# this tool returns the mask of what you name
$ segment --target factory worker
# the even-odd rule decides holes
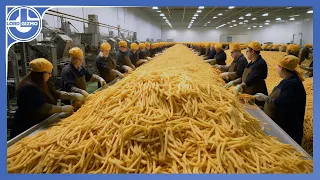
[[[199,54],[197,55],[204,57],[206,53],[205,43],[201,43],[199,47]]]
[[[289,55],[293,55],[297,57],[299,56],[299,46],[297,45],[292,44],[288,45],[286,51],[288,56]]]
[[[252,95],[254,95],[257,93],[262,93],[266,95],[268,95],[265,79],[267,78],[268,69],[266,61],[262,58],[260,54],[261,46],[259,42],[253,41],[248,46],[246,52],[246,54],[248,58],[251,62],[248,64],[244,70],[242,77],[237,79],[238,80],[230,81],[225,87],[227,88],[233,85],[236,85],[234,92],[237,96],[240,93],[244,93]],[[255,101],[258,106],[263,106],[264,102]]]
[[[302,82],[303,80],[302,75],[295,70],[300,60],[296,57],[292,55],[287,55],[280,59],[277,68],[277,72],[282,79],[278,86],[275,87],[269,97],[264,94],[258,93],[254,96],[257,100],[265,102],[264,107],[264,112],[272,119],[293,139],[299,144],[301,145],[303,134],[303,126],[306,102],[306,93]]]
[[[157,52],[156,47],[157,49],[157,43],[152,43],[151,46],[150,52],[150,56],[151,58],[155,57]]]
[[[150,52],[151,46],[149,42],[146,42],[145,45],[145,52],[147,56],[147,57],[151,58],[148,60],[151,60],[152,59],[150,55]]]
[[[215,43],[211,43],[210,46],[209,50],[208,51],[207,56],[203,59],[206,60],[213,60],[215,58],[216,52],[215,48],[214,47]]]
[[[18,108],[14,116],[13,125],[10,137],[12,138],[20,134],[26,130],[39,123],[47,118],[52,114],[57,113],[64,112],[68,114],[72,114],[74,110],[74,107],[70,105],[61,106],[57,105],[57,99],[76,101],[83,101],[85,97],[80,94],[76,93],[69,93],[61,91],[57,91],[54,86],[49,80],[53,69],[53,66],[51,62],[43,58],[39,58],[31,61],[30,64],[31,72],[26,76],[22,80],[19,84],[17,90],[17,102]]]
[[[241,45],[238,43],[236,43],[231,46],[231,55],[234,60],[233,61],[229,66],[223,65],[214,65],[214,67],[215,67],[221,71],[220,77],[221,77],[228,82],[231,81],[235,80],[242,77],[244,70],[248,64],[248,62],[246,58],[241,52]]]
[[[110,83],[112,81],[117,77],[122,78],[125,76],[117,70],[116,64],[115,60],[110,57],[109,54],[111,49],[111,45],[108,43],[102,43],[100,46],[100,52],[96,59],[96,65],[100,75],[106,82],[106,83]],[[99,87],[101,86],[99,82]]]
[[[127,49],[127,45],[128,46],[126,41],[120,41],[118,45],[119,45],[119,49],[116,55],[117,64],[118,70],[122,73],[129,72],[135,70],[135,66],[132,64],[130,59],[128,55]]]
[[[207,58],[210,51],[210,43],[205,43],[205,53],[202,57],[204,58],[202,59],[209,59]]]
[[[140,59],[138,53],[138,51],[140,45],[141,46],[143,45],[143,48],[145,48],[145,44],[144,43],[140,43],[138,47],[137,43],[136,45],[136,43],[132,43],[130,46],[129,57],[131,61],[132,64],[136,67],[138,67],[144,63],[148,62],[148,60],[144,59]]]
[[[74,47],[69,50],[69,54],[71,58],[71,60],[70,64],[69,64],[63,68],[61,75],[61,86],[64,91],[80,93],[86,97],[88,96],[88,94],[86,90],[86,82],[100,82],[100,83],[103,87],[107,86],[107,84],[105,80],[101,77],[95,74],[93,74],[86,69],[82,66],[83,58],[84,58],[83,51],[78,47]]]
[[[302,62],[306,59],[310,59],[309,54],[310,56],[312,45],[310,44],[305,44],[304,48],[302,49],[300,54],[299,56],[300,60],[299,64],[300,66]]]
[[[215,47],[216,52],[215,59],[211,60],[206,60],[206,62],[208,62],[212,65],[216,65],[214,64],[221,65],[226,65],[226,61],[225,63],[227,57],[226,54],[222,48],[222,44],[221,43],[217,43],[216,42]]]
[[[145,61],[152,60],[152,58],[150,57],[148,57],[147,53],[146,44],[144,43],[140,43],[138,47],[138,51],[137,52],[139,59]],[[149,46],[150,48],[150,43]]]

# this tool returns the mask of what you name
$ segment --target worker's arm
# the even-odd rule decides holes
[[[73,100],[81,101],[85,99],[85,98],[82,94],[78,93],[67,92],[63,91],[55,91],[59,94],[60,98],[60,99],[64,100],[68,100],[75,101]]]
[[[104,87],[108,86],[105,80],[101,77],[95,74],[92,74],[91,77],[90,81],[93,82],[100,82],[101,86]]]

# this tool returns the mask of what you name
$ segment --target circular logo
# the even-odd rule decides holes
[[[41,16],[37,10],[35,8],[31,7],[17,7],[10,10],[10,11],[7,16],[7,29],[8,33],[14,40],[19,41],[29,41],[33,39],[40,33],[42,25]]]

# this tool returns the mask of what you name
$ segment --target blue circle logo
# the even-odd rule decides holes
[[[17,41],[30,41],[36,37],[40,33],[42,25],[41,15],[40,14],[35,8],[31,7],[18,7],[11,9],[7,16],[7,30],[10,37]]]

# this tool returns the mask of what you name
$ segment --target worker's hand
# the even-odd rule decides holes
[[[229,74],[231,73],[227,72],[223,72],[225,73],[221,73],[220,76],[220,77],[226,80],[227,81],[229,81]]]
[[[234,81],[231,81],[227,83],[224,87],[224,88],[228,89],[229,88],[235,84]]]
[[[83,90],[81,90],[81,94],[86,98],[89,94],[87,91]]]
[[[101,85],[101,86],[105,88],[106,87],[108,87],[108,85],[104,79],[102,78],[100,78],[99,81]]]
[[[124,65],[123,66],[126,72],[133,71],[133,69],[131,67]]]
[[[140,60],[144,63],[147,63],[149,61],[147,60]]]
[[[74,111],[74,107],[71,105],[66,105],[61,107],[61,111],[67,113],[68,115],[73,113]]]
[[[150,57],[147,57],[147,61],[148,59],[149,61],[154,59]]]
[[[220,70],[221,69],[221,65],[216,64],[212,67],[214,67]]]
[[[70,100],[73,101],[81,101],[85,100],[85,99],[84,95],[83,95],[79,93],[69,93],[70,95]]]
[[[243,92],[243,89],[241,85],[237,85],[234,90],[234,94],[237,95],[238,95],[238,94]]]
[[[266,101],[268,97],[268,96],[262,93],[257,93],[254,95],[255,99],[257,99],[259,101]]]

